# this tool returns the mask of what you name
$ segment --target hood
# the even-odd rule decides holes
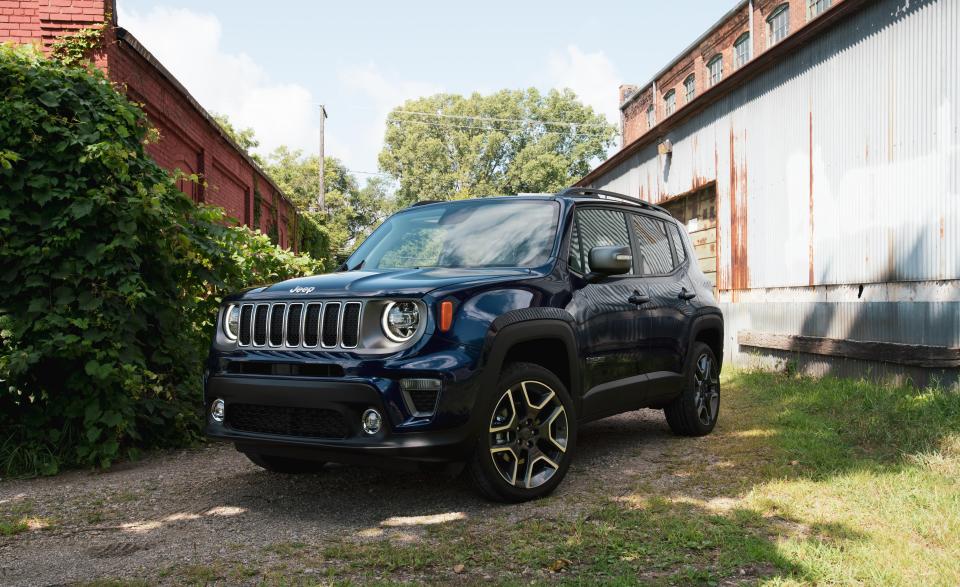
[[[336,297],[374,297],[422,295],[439,288],[453,285],[526,278],[533,273],[527,269],[501,268],[479,269],[425,268],[382,272],[362,271],[352,271],[318,275],[287,280],[267,287],[249,291],[244,297],[265,299],[288,298],[294,297],[300,299]]]

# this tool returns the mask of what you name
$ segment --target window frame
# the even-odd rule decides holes
[[[733,63],[734,71],[749,63],[752,58],[752,40],[749,31],[745,31],[734,41],[733,48]],[[742,62],[740,59],[741,53],[740,55],[739,47],[746,45],[746,50]]]
[[[696,77],[695,73],[691,73],[684,79],[683,83],[685,91],[685,98],[687,104],[696,98]],[[688,81],[692,83],[688,87]]]
[[[579,212],[589,210],[600,210],[619,213],[623,215],[628,242],[625,246],[629,247],[632,255],[636,255],[635,243],[629,216],[632,211],[623,207],[599,205],[592,203],[576,204],[573,209],[573,221],[570,226],[567,238],[567,257],[572,245],[572,231],[575,223],[580,239],[578,244],[580,248],[582,272],[570,267],[569,262],[565,263],[569,271],[583,278],[590,273],[589,266],[589,251],[585,251],[583,247],[583,232],[580,227],[580,219]],[[631,269],[628,273],[607,276],[607,278],[636,278],[641,276],[635,272],[635,262],[631,259]]]
[[[819,16],[832,7],[832,0],[807,0],[807,20],[809,21]],[[816,12],[813,11],[817,8]]]
[[[664,99],[665,117],[669,117],[671,115],[675,112],[677,107],[676,102],[676,93],[675,89],[671,89],[664,94]]]
[[[723,80],[723,58],[722,53],[716,53],[707,63],[708,80],[710,83],[710,87],[715,86]],[[719,63],[719,75],[718,79],[714,80],[714,73],[712,67],[714,63]]]
[[[671,255],[672,270],[666,273],[649,274],[639,273],[632,274],[633,277],[642,278],[662,278],[672,276],[682,269],[681,264],[678,263],[678,258],[673,241],[667,232],[669,229],[667,224],[671,222],[652,214],[632,210],[626,213],[629,216],[634,216],[645,217],[662,224],[664,228],[664,236],[667,240]],[[629,236],[631,241],[631,247],[634,260],[639,259],[641,247],[633,226],[633,218],[629,218],[628,221]],[[632,266],[636,265],[635,261]]]
[[[790,33],[790,6],[789,2],[784,2],[775,8],[766,19],[767,25],[767,32],[768,48],[777,44],[786,38]],[[781,15],[785,15],[785,27],[783,27],[784,35],[774,41],[775,34],[774,23]]]

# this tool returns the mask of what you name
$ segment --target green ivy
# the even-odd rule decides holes
[[[106,13],[102,24],[92,27],[84,28],[72,34],[60,37],[51,45],[51,56],[65,65],[70,66],[83,65],[88,63],[93,53],[102,48],[105,32],[111,19],[111,14]]]
[[[222,209],[196,205],[176,188],[174,179],[145,153],[144,146],[150,127],[144,113],[118,92],[98,69],[69,67],[60,61],[44,59],[35,49],[0,46],[0,216],[0,377],[0,472],[52,472],[64,464],[106,466],[115,459],[132,456],[142,448],[183,445],[200,437],[202,364],[221,297],[227,292],[323,270],[320,262],[275,247],[267,237],[243,227],[231,227]]]

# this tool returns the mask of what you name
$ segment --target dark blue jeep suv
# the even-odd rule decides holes
[[[705,435],[716,426],[724,323],[710,284],[700,270],[685,230],[664,209],[623,195],[573,187],[554,196],[517,196],[416,204],[387,219],[335,273],[291,280],[228,297],[221,310],[205,374],[206,434],[231,442],[255,463],[271,471],[290,473],[316,471],[327,461],[403,462],[428,467],[464,463],[480,490],[496,500],[521,501],[546,495],[560,483],[574,458],[578,427],[585,422],[640,408],[664,409],[670,428],[679,435]]]

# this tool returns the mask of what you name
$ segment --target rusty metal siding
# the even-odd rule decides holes
[[[671,157],[658,156],[653,143],[593,183],[594,187],[612,189],[658,202],[716,180],[718,195],[720,290],[960,279],[960,52],[960,2],[949,0],[911,1],[882,0],[871,4],[662,137],[673,142]]]

